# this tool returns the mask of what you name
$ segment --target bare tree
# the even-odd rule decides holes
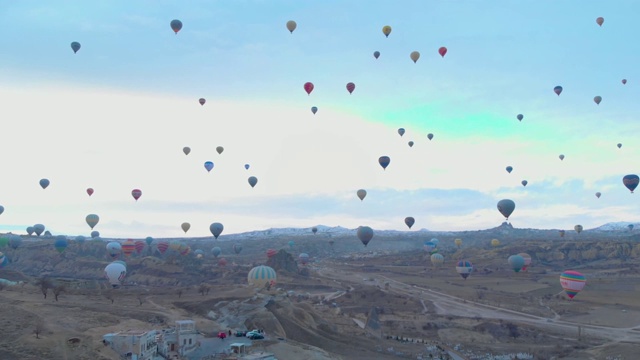
[[[176,292],[179,298],[181,298],[181,297],[183,293],[183,289],[182,288],[178,288]]]
[[[33,334],[37,337],[35,338],[40,339],[39,336],[44,330],[44,326],[41,322],[37,322],[34,327]]]
[[[203,296],[204,296],[206,292],[208,295],[209,290],[209,286],[208,285],[203,283],[202,285],[201,283],[198,289],[198,292]]]
[[[45,300],[47,297],[47,295],[49,288],[53,288],[53,285],[50,279],[45,276],[42,277],[36,281],[36,285],[39,286]]]
[[[63,284],[59,284],[54,287],[53,288],[53,292],[55,299],[56,303],[58,300],[58,298],[60,294],[66,291],[66,286]]]
[[[139,305],[140,307],[143,303],[145,299],[144,295],[142,294],[138,294],[136,297],[139,302]]]
[[[111,290],[107,290],[104,294],[104,296],[106,299],[111,301],[111,305],[112,304],[114,303],[114,294]]]

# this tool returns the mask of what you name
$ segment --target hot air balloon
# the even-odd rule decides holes
[[[139,241],[135,241],[135,250],[137,255],[140,255],[144,249],[145,247],[145,242],[141,240],[137,240]]]
[[[94,230],[90,233],[90,237],[93,239],[99,239],[100,234],[99,232]]]
[[[250,164],[245,164],[244,167],[247,171],[250,167]]]
[[[575,224],[574,229],[578,234],[582,232],[583,230],[583,226],[581,225],[576,225]]]
[[[433,265],[435,269],[436,268],[444,262],[444,256],[438,253],[435,253],[430,255],[430,260]]]
[[[183,222],[181,225],[182,230],[186,233],[184,234],[186,234],[188,230],[189,230],[191,225],[187,222]]]
[[[223,154],[222,153],[224,150],[225,149],[221,146],[217,146],[216,148],[216,152],[219,154]]]
[[[206,102],[206,99],[204,98],[199,98],[199,103],[202,107]]]
[[[440,241],[436,238],[432,238],[430,241],[434,244],[436,245],[436,248],[438,246],[439,242]]]
[[[267,266],[262,265],[253,268],[249,272],[247,277],[248,283],[251,286],[260,289],[269,286],[273,287],[276,283],[277,279],[276,271],[272,268]]]
[[[526,186],[528,183],[528,181],[526,180],[522,180],[521,183],[522,185],[526,187]]]
[[[254,188],[258,181],[258,180],[255,176],[251,176],[248,178],[248,182],[252,188]]]
[[[627,79],[622,79],[622,83],[624,86],[627,82]]]
[[[306,82],[303,87],[305,91],[306,91],[309,96],[312,91],[313,91],[314,87],[313,83],[309,82]]]
[[[85,219],[87,224],[89,225],[92,230],[98,223],[99,221],[99,216],[95,214],[88,214]]]
[[[632,194],[637,186],[638,186],[640,178],[637,175],[633,174],[628,174],[630,175],[625,175],[623,178],[623,185],[629,189]]]
[[[110,257],[114,259],[118,257],[122,251],[122,247],[120,243],[115,241],[114,241],[107,243],[106,248],[107,252],[110,256]]]
[[[400,136],[402,137],[404,134],[405,133],[405,129],[403,128],[399,128],[397,131]]]
[[[3,268],[7,266],[8,264],[8,259],[6,255],[4,253],[0,252],[0,268]]]
[[[78,42],[74,41],[73,43],[72,41],[70,45],[75,55],[80,49],[81,48],[81,44]]]
[[[79,244],[83,244],[86,240],[85,236],[79,235],[75,237],[75,241],[79,243]]]
[[[600,26],[602,26],[603,22],[604,22],[604,18],[603,17],[599,17],[596,19],[596,23]]]
[[[306,253],[301,253],[298,258],[304,266],[305,265],[309,262],[310,256]]]
[[[205,170],[206,168],[207,172],[210,172],[214,167],[214,163],[211,161],[206,161],[204,164]]]
[[[355,84],[351,82],[349,82],[348,84],[347,82],[346,88],[349,93],[352,94],[352,93],[355,89]]]
[[[457,239],[454,240],[454,245],[455,243],[456,247],[460,248],[462,244],[462,239],[457,238]]]
[[[142,191],[139,189],[133,189],[131,192],[132,197],[137,201],[141,196],[142,195]]]
[[[586,283],[586,279],[584,275],[579,272],[571,270],[565,270],[560,276],[560,283],[563,289],[569,298],[572,299],[583,289]]]
[[[156,244],[156,247],[160,253],[160,254],[164,254],[169,248],[170,244],[168,242],[164,241],[161,241]]]
[[[563,87],[561,86],[555,86],[557,87],[553,87],[555,88],[553,89],[555,93],[556,93],[559,97],[563,90]]]
[[[94,189],[92,188],[87,188],[86,191],[89,196],[90,196],[94,193]]]
[[[312,106],[311,108],[311,112],[315,115],[317,113],[318,109],[316,106]]]
[[[561,161],[566,157],[562,154],[560,154],[559,157],[559,158]]]
[[[386,38],[387,37],[391,34],[392,28],[390,26],[386,25],[387,26],[383,26],[382,31]]]
[[[518,272],[521,270],[525,263],[525,261],[523,257],[519,255],[512,255],[508,258],[508,262],[511,267],[514,271],[514,272]]]
[[[523,114],[518,114],[517,117],[518,120],[521,121],[523,120]]]
[[[508,173],[511,173],[513,169],[513,168],[512,166],[508,166],[505,168]]]
[[[430,241],[425,241],[423,244],[423,250],[428,253],[431,254],[437,252],[436,250],[437,246],[434,242]]]
[[[380,52],[378,51],[374,51],[373,55],[375,59],[378,59],[380,55]]]
[[[134,240],[130,239],[129,239],[124,242],[123,242],[121,246],[122,250],[122,253],[127,257],[131,256],[135,250],[135,244]]]
[[[242,246],[239,244],[234,244],[233,247],[232,247],[235,254],[239,254],[242,250]]]
[[[266,253],[267,257],[270,258],[271,258],[277,254],[277,250],[273,249],[268,249]]]
[[[413,141],[409,141],[408,143],[409,147],[413,147],[414,143]]]
[[[438,51],[438,53],[442,56],[440,57],[444,57],[446,55],[447,51],[448,51],[446,47],[440,47]]]
[[[181,30],[183,25],[181,21],[176,19],[175,19],[170,22],[171,29],[175,32],[176,36],[177,34],[180,30]]]
[[[221,267],[225,267],[227,264],[228,263],[226,259],[224,258],[220,258],[218,261],[218,266]]]
[[[286,28],[290,31],[291,35],[296,28],[297,26],[297,24],[295,21],[291,20],[290,20],[286,23]]]
[[[54,247],[59,253],[63,253],[67,247],[68,245],[68,241],[65,236],[61,235],[59,235],[56,239],[54,243]]]
[[[466,280],[466,279],[473,271],[473,267],[472,262],[468,261],[461,260],[457,262],[456,267],[456,271],[462,278]]]
[[[559,230],[559,233],[561,237],[564,237],[565,233],[565,230]]]
[[[209,228],[211,232],[215,239],[217,239],[223,231],[224,229],[224,225],[218,222],[215,222],[211,224]]]
[[[409,216],[404,219],[405,224],[407,225],[410,230],[413,225],[414,225],[415,221],[415,219],[414,218]]]
[[[600,96],[595,96],[594,99],[593,99],[596,104],[599,105],[602,100],[602,97]]]
[[[367,191],[363,189],[359,189],[358,191],[357,189],[357,196],[361,201],[366,197],[367,193]]]
[[[146,242],[147,246],[151,246],[151,244],[152,244],[154,240],[151,236],[145,238],[145,244]]]
[[[512,200],[508,199],[501,199],[497,204],[497,208],[500,213],[508,220],[509,216],[511,215],[515,208],[515,204]]]
[[[194,253],[197,259],[202,259],[204,256],[204,251],[202,249],[198,249],[194,251]]]
[[[618,143],[617,146],[619,149],[623,146],[622,145],[621,143]]]
[[[595,195],[597,198],[600,198],[601,194],[601,192],[596,192]]]
[[[217,258],[221,253],[221,248],[219,247],[214,247],[213,249],[212,247],[212,251],[211,249],[213,255]]]
[[[367,226],[359,226],[357,230],[357,236],[360,240],[365,246],[366,247],[374,235],[373,229]]]
[[[35,224],[33,227],[35,232],[37,236],[40,236],[45,230],[45,226],[42,224]]]
[[[11,234],[9,235],[8,236],[9,240],[8,245],[14,250],[18,248],[22,245],[22,239],[19,235]]]
[[[42,189],[46,189],[49,186],[50,182],[48,179],[44,178],[40,180],[39,183],[42,188]]]
[[[191,151],[190,147],[183,147],[183,151],[185,155],[188,155]]]
[[[317,227],[312,227],[312,229],[311,229],[313,234],[315,235],[317,233],[318,229]]]
[[[9,241],[10,240],[6,237],[0,237],[0,248],[3,248],[7,246]]]
[[[387,156],[381,156],[378,161],[380,165],[385,170],[390,163],[390,158]]]
[[[632,231],[634,227],[634,224],[630,224],[626,227],[628,227],[629,231]]]
[[[532,259],[530,255],[526,253],[519,253],[518,255],[522,257],[524,260],[524,266],[522,266],[521,270],[524,271],[526,271],[532,261]]]
[[[496,239],[492,239],[491,241],[491,245],[492,247],[496,247],[500,245],[500,241]]]
[[[28,226],[26,229],[28,235],[31,236],[34,234],[35,230],[33,226]]]
[[[3,206],[0,205],[0,216],[4,211],[5,210]]]
[[[412,51],[410,55],[411,60],[415,63],[417,63],[417,62],[420,57],[420,53],[417,51]]]
[[[104,272],[105,277],[113,288],[119,288],[123,282],[126,275],[127,270],[125,265],[116,262],[112,262],[105,267]]]
[[[427,136],[428,139],[431,140],[433,139],[434,135],[431,133],[430,132]]]

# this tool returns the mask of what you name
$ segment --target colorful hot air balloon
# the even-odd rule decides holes
[[[63,253],[67,247],[68,245],[68,241],[65,236],[61,235],[57,237],[54,243],[54,247],[59,253]]]
[[[511,173],[513,169],[513,168],[512,166],[508,166],[505,168],[508,173]]]
[[[217,146],[216,148],[216,152],[219,154],[223,154],[222,153],[224,150],[225,149],[221,146]]]
[[[438,53],[442,56],[440,57],[444,57],[446,55],[447,51],[448,51],[446,47],[440,47],[438,51]]]
[[[632,194],[637,186],[638,186],[640,179],[637,175],[633,174],[628,174],[630,175],[625,175],[623,178],[623,183],[625,187],[630,190]]]
[[[583,289],[586,284],[586,279],[584,275],[579,272],[571,270],[565,270],[560,276],[560,283],[563,289],[569,298],[572,299]]]
[[[555,93],[556,93],[559,97],[563,90],[563,87],[561,86],[555,86],[557,87],[553,87],[555,88],[553,89]]]
[[[410,230],[413,225],[414,225],[415,221],[415,219],[414,218],[409,216],[404,219],[405,224],[407,225]]]
[[[455,244],[457,248],[460,248],[462,244],[462,239],[460,239],[458,238],[454,240],[454,244]]]
[[[604,18],[603,17],[599,17],[596,19],[596,23],[600,26],[602,26],[603,22],[604,22]]]
[[[115,259],[119,256],[122,251],[122,247],[120,243],[115,241],[114,241],[107,243],[106,248],[107,252],[111,258]]]
[[[575,224],[574,229],[578,234],[582,232],[583,230],[583,226],[581,225],[576,225]]]
[[[134,240],[130,239],[129,239],[124,242],[123,242],[121,246],[122,250],[122,253],[127,257],[131,256],[135,250],[135,244]]]
[[[277,250],[273,249],[268,249],[266,253],[267,257],[267,258],[271,258],[277,254]]]
[[[291,20],[290,20],[286,23],[286,28],[290,31],[291,35],[296,28],[297,26],[297,24],[295,21]]]
[[[169,248],[170,244],[166,241],[161,241],[156,244],[156,248],[157,248],[161,255],[165,253]]]
[[[316,106],[312,106],[311,108],[311,112],[315,115],[317,113],[318,109]]]
[[[176,19],[175,19],[170,22],[170,24],[171,28],[177,36],[177,33],[181,30],[183,25],[181,21]]]
[[[94,189],[92,188],[87,188],[86,191],[89,196],[92,196],[93,192],[94,194]]]
[[[214,167],[214,163],[211,161],[206,161],[204,164],[205,170],[206,168],[207,172],[210,172]]]
[[[191,151],[190,147],[183,147],[183,151],[185,155],[188,155]]]
[[[526,180],[522,180],[521,183],[525,188],[528,183],[528,181]]]
[[[135,241],[135,250],[137,255],[140,255],[144,249],[145,247],[145,241],[139,240],[137,241]]]
[[[352,94],[352,93],[355,89],[355,84],[353,82],[349,82],[348,84],[347,82],[346,88],[349,93]]]
[[[530,265],[532,261],[532,259],[530,255],[526,253],[519,253],[518,255],[522,257],[524,260],[524,266],[522,266],[521,270],[524,271],[528,270],[527,269]]]
[[[214,222],[209,226],[210,231],[216,240],[219,236],[220,236],[224,229],[224,225],[218,222]]]
[[[431,133],[430,132],[427,136],[428,139],[431,140],[433,139],[434,135]]]
[[[438,253],[433,253],[435,254],[431,254],[430,258],[432,265],[433,263],[434,268],[436,268],[444,262],[444,256]]]
[[[307,94],[310,95],[311,92],[313,91],[314,87],[313,83],[309,82],[306,82],[303,87]]]
[[[508,258],[508,262],[511,267],[514,271],[514,272],[518,272],[521,270],[525,263],[525,261],[523,257],[519,255],[512,255]]]
[[[119,288],[122,284],[127,273],[126,266],[120,263],[116,262],[112,262],[105,267],[104,272],[105,277],[113,288]]]
[[[374,51],[373,55],[375,59],[378,59],[380,55],[380,52],[378,51]]]
[[[437,249],[437,244],[432,241],[425,241],[423,244],[423,250],[428,253],[431,254],[437,252],[436,247]]]
[[[381,167],[382,167],[384,171],[390,163],[390,158],[387,156],[381,156],[378,161]]]
[[[523,120],[523,114],[518,114],[517,117],[518,120],[521,121]]]
[[[202,106],[206,103],[206,99],[204,98],[200,98],[199,100],[199,104]]]
[[[269,285],[269,286],[273,287],[276,283],[277,277],[276,271],[272,268],[267,266],[262,265],[253,268],[249,272],[247,276],[247,280],[249,285],[256,288],[261,289]]]
[[[254,188],[258,181],[258,180],[255,176],[251,176],[248,178],[248,182],[252,188]]]
[[[511,215],[515,208],[515,204],[512,200],[508,199],[501,199],[497,204],[497,208],[500,213],[504,216],[507,221],[510,215]]]
[[[363,189],[358,189],[356,193],[358,198],[362,201],[366,196],[367,195],[367,191]]]
[[[492,247],[496,247],[500,245],[500,241],[496,239],[492,239],[491,241],[491,245]]]
[[[596,192],[595,195],[598,199],[599,198],[601,197],[601,192]]]
[[[417,62],[420,57],[420,53],[417,51],[412,51],[410,55],[411,60],[415,63],[417,63]]]
[[[88,214],[86,217],[86,222],[90,227],[92,229],[98,224],[99,220],[99,216],[95,214]]]
[[[186,234],[190,228],[191,224],[187,222],[184,222],[181,224],[181,228],[185,233]]]
[[[457,262],[456,267],[456,271],[462,278],[466,280],[469,275],[473,272],[473,267],[472,262],[468,261],[461,260]]]
[[[365,246],[366,247],[374,235],[373,229],[367,226],[359,226],[357,230],[357,236],[360,240]]]
[[[137,201],[141,196],[142,195],[142,191],[139,189],[133,189],[131,192],[132,197]]]
[[[599,105],[602,100],[602,97],[600,96],[595,96],[594,99],[593,99],[596,104]]]
[[[80,50],[81,46],[82,45],[78,42],[75,41],[70,44],[72,45],[70,45],[74,53],[74,54],[78,52]]]
[[[39,183],[42,188],[42,189],[46,189],[49,186],[50,182],[48,179],[44,178],[40,180]]]
[[[392,30],[392,28],[390,26],[386,25],[387,26],[383,26],[382,31],[386,38],[387,36],[387,39],[390,34]]]
[[[400,136],[402,137],[404,134],[405,133],[405,129],[403,128],[399,128],[397,131]]]
[[[306,253],[301,253],[298,258],[304,266],[305,265],[309,262],[310,256]]]

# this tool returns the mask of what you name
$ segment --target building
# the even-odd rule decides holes
[[[157,341],[158,345],[158,353],[165,356],[169,356],[173,353],[183,356],[188,354],[198,348],[199,344],[197,337],[198,333],[195,326],[195,321],[191,320],[177,320],[175,328],[166,329],[159,332]]]
[[[156,336],[159,331],[153,330],[146,331],[144,330],[129,330],[120,332],[107,334],[103,336],[103,342],[108,345],[121,356],[126,359],[137,360],[152,360],[158,353],[157,338]]]

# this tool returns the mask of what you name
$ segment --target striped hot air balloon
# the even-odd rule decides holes
[[[571,270],[565,270],[560,276],[560,283],[565,292],[570,299],[572,299],[583,289],[586,284],[586,279],[584,275],[579,272]]]
[[[273,249],[268,249],[266,253],[268,258],[270,258],[276,255],[277,254],[277,250]]]
[[[129,239],[123,243],[122,244],[122,253],[127,257],[129,257],[135,250],[135,242],[131,239]]]
[[[135,248],[135,251],[137,255],[140,255],[144,249],[146,244],[145,241],[139,240],[137,242],[136,240],[134,244]]]
[[[169,247],[169,243],[165,241],[159,241],[156,246],[160,254],[164,254],[168,249]]]
[[[249,272],[247,278],[249,285],[259,288],[262,288],[269,284],[272,286],[276,284],[277,276],[275,271],[273,268],[266,266],[262,265],[253,268]]]

